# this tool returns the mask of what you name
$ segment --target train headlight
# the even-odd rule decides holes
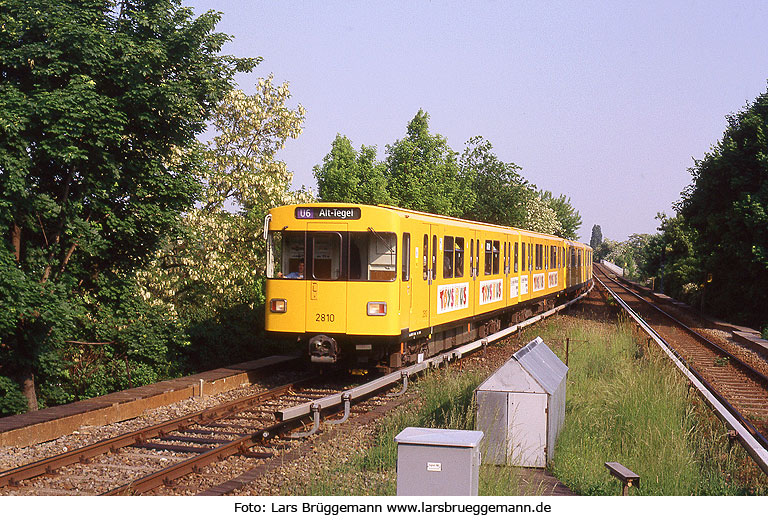
[[[270,311],[274,313],[285,313],[287,309],[287,301],[284,299],[271,299],[270,302]]]
[[[387,304],[384,302],[367,302],[367,316],[385,316],[387,312]]]

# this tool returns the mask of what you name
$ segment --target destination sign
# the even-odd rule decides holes
[[[295,211],[295,217],[298,219],[311,219],[334,220],[356,220],[361,218],[361,209],[357,207],[297,207]]]

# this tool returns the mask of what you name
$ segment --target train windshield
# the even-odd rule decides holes
[[[369,232],[301,232],[279,231],[270,232],[268,238],[266,274],[268,278],[364,281],[394,281],[397,275],[396,266],[396,234],[388,232],[379,232],[369,228]]]

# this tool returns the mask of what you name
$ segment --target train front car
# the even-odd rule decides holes
[[[397,213],[387,209],[360,205],[316,203],[318,204],[284,206],[271,210],[267,225],[266,329],[271,332],[287,334],[304,342],[312,363],[333,364],[358,368],[390,365],[389,357],[399,357],[400,325],[397,256],[400,221]]]

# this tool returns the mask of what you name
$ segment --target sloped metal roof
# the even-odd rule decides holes
[[[566,376],[568,368],[550,349],[541,338],[537,338],[513,355],[509,361],[478,387],[477,391],[505,391],[554,394],[562,381]]]

